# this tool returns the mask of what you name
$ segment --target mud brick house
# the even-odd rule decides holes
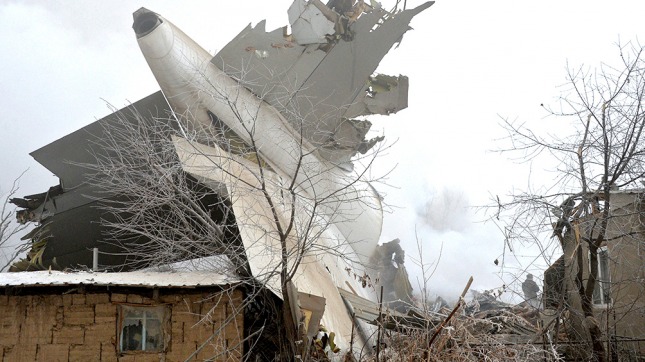
[[[645,354],[645,190],[617,190],[611,192],[610,214],[605,240],[598,250],[597,266],[598,274],[592,298],[595,321],[601,330],[606,349],[612,358],[628,360],[636,359],[641,360]],[[544,294],[545,314],[551,321],[557,313],[558,308],[564,308],[568,317],[562,319],[568,340],[573,343],[588,340],[583,313],[580,298],[576,285],[576,278],[580,278],[583,283],[587,283],[590,273],[589,247],[579,236],[597,222],[593,217],[571,221],[581,231],[567,233],[563,247],[564,253],[544,274]],[[580,261],[584,267],[579,268]]]
[[[242,310],[243,293],[234,280],[219,274],[208,272],[142,272],[109,273],[40,271],[0,274],[0,361],[184,361],[193,355],[193,360],[236,361],[242,359],[244,316]]]

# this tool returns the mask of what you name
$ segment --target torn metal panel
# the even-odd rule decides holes
[[[311,338],[318,332],[318,328],[320,324],[321,319],[324,314],[326,302],[325,298],[307,293],[298,293],[299,306],[303,314],[305,330],[307,331],[307,336]]]
[[[28,209],[32,210],[38,208],[42,203],[47,201],[50,198],[60,195],[63,191],[59,184],[51,187],[47,192],[31,195],[26,196],[23,198],[13,198],[8,201],[20,208]]]
[[[296,91],[300,89],[307,76],[314,72],[315,68],[324,58],[326,53],[319,49],[317,45],[309,46],[302,46],[294,42],[292,37],[286,34],[286,28],[279,28],[269,32],[265,31],[266,21],[261,21],[254,27],[248,26],[244,29],[219,52],[211,60],[215,65],[255,94],[276,108],[283,109]],[[256,56],[256,50],[260,52],[264,56]]]
[[[106,153],[99,145],[106,131],[122,120],[136,122],[135,114],[158,117],[156,122],[168,122],[169,129],[173,122],[167,116],[171,110],[160,91],[145,98],[63,137],[31,153],[35,160],[59,177],[60,185],[51,187],[47,192],[16,199],[17,205],[24,208],[16,213],[19,222],[33,222],[42,224],[22,239],[32,239],[31,262],[28,268],[69,267],[76,268],[83,265],[92,265],[92,247],[100,247],[101,253],[105,252],[102,262],[107,265],[121,265],[127,256],[119,254],[120,249],[114,245],[102,242],[105,230],[100,223],[103,214],[100,210],[101,199],[108,199],[107,195],[86,182],[89,170],[81,165],[95,163],[97,155]]]
[[[311,2],[304,0],[295,0],[288,10],[288,15],[291,26],[293,36],[296,42],[301,45],[316,44],[327,43],[327,36],[335,33],[335,23],[331,20],[317,7]]]
[[[363,261],[367,261],[379,238],[382,224],[382,207],[380,197],[373,187],[358,174],[339,168],[320,157],[316,152],[317,147],[303,138],[301,128],[292,126],[288,120],[291,113],[272,106],[255,95],[212,63],[211,55],[165,18],[148,11],[135,16],[133,28],[141,30],[136,39],[145,58],[180,123],[200,136],[209,137],[213,131],[213,119],[219,120],[239,136],[247,145],[251,145],[279,176],[301,186],[300,192],[319,202],[317,212],[338,228],[355,250],[359,250]],[[149,31],[146,27],[152,16],[159,21],[155,29]],[[168,38],[174,39],[171,43],[166,42]]]
[[[94,162],[96,158],[92,152],[96,150],[96,140],[101,138],[108,125],[116,121],[119,117],[133,121],[133,112],[139,112],[143,117],[151,116],[160,117],[159,121],[168,120],[170,109],[162,93],[159,91],[144,98],[124,108],[63,137],[37,150],[30,153],[33,158],[60,179],[63,190],[71,190],[85,183],[87,170],[77,165]]]
[[[355,102],[349,107],[345,116],[348,117],[355,117],[374,114],[385,115],[396,113],[401,110],[407,108],[408,104],[408,95],[409,81],[407,76],[399,75],[398,77],[379,74],[374,76],[370,76],[366,93],[362,99]]]
[[[372,325],[378,325],[380,321],[385,328],[399,330],[405,328],[414,328],[427,329],[439,324],[445,316],[438,314],[429,314],[424,317],[411,309],[407,314],[401,313],[386,306],[379,307],[379,305],[371,300],[366,299],[342,288],[337,288],[340,294],[346,303],[350,305],[355,315],[355,317]]]
[[[271,212],[271,207],[262,193],[257,175],[257,166],[245,159],[228,153],[216,146],[212,147],[191,143],[184,139],[176,137],[173,140],[184,170],[200,180],[210,180],[214,184],[224,185],[231,203],[246,255],[253,277],[265,285],[281,298],[280,272],[281,262],[281,247],[276,225]],[[358,260],[358,256],[335,226],[323,220],[317,220],[312,223],[310,233],[317,235],[315,250],[304,256],[292,281],[300,295],[309,294],[325,299],[325,311],[321,321],[330,331],[334,331],[337,335],[339,345],[347,345],[351,337],[351,319],[336,287],[347,284],[363,298],[375,298],[373,291],[362,286],[359,280],[352,278],[345,268],[352,270],[360,270],[360,266],[352,264],[349,260]],[[275,201],[280,223],[289,221],[290,200],[281,197],[280,178],[265,171],[264,185]],[[297,235],[309,221],[308,216],[312,214],[303,209],[294,214],[295,226],[286,241],[289,252],[295,252],[297,243],[302,242],[301,235]],[[289,263],[296,262],[290,258]]]
[[[316,46],[303,46],[290,41],[281,28],[266,34],[263,21],[254,28],[248,27],[219,52],[211,61],[231,76],[241,80],[243,85],[282,112],[292,124],[304,126],[305,137],[316,146],[326,149],[319,153],[328,160],[339,165],[348,164],[359,148],[355,141],[351,147],[338,147],[334,140],[347,138],[344,132],[343,122],[365,112],[366,107],[370,113],[392,113],[407,106],[407,80],[401,80],[398,90],[382,100],[385,93],[370,103],[371,110],[366,106],[352,106],[365,101],[369,88],[369,77],[373,74],[381,60],[394,44],[400,41],[404,33],[410,29],[409,24],[414,16],[431,6],[435,2],[427,2],[416,8],[392,14],[380,8],[375,8],[361,14],[348,26],[352,36],[351,40],[336,40],[323,49]],[[266,57],[258,58],[250,50],[266,50]]]

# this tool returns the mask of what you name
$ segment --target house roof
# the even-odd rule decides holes
[[[83,285],[140,287],[167,287],[171,288],[216,286],[236,283],[240,280],[233,276],[212,272],[168,272],[146,271],[121,272],[117,273],[95,272],[32,271],[32,272],[0,273],[0,287],[25,287]]]

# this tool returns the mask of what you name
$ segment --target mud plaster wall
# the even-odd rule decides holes
[[[156,301],[149,297],[153,294],[148,289],[139,293],[131,291],[125,292],[97,292],[60,294],[0,295],[0,361],[183,361],[205,342],[206,345],[194,360],[199,361],[212,358],[217,361],[231,361],[242,360],[243,314],[239,307],[242,301],[242,293],[238,290],[216,294],[207,292],[162,290]],[[137,305],[153,305],[166,304],[171,308],[169,346],[164,353],[144,353],[118,354],[117,349],[117,308],[118,304]],[[215,335],[211,342],[206,340]],[[222,323],[228,319],[230,323]]]

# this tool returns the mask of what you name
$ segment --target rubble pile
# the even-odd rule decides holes
[[[539,311],[527,303],[513,305],[499,301],[492,293],[475,293],[475,298],[468,303],[461,302],[456,312],[445,324],[434,340],[432,338],[441,322],[447,319],[453,311],[452,307],[443,306],[435,313],[426,313],[429,328],[425,330],[419,329],[409,330],[405,333],[389,332],[383,340],[380,359],[395,360],[456,361],[496,361],[533,360],[538,358],[545,361],[556,361],[560,358],[546,345],[542,343],[539,325]]]

